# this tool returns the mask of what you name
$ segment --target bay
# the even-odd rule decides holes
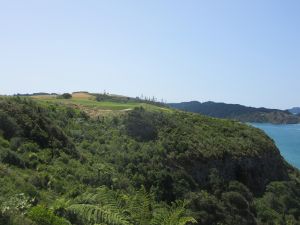
[[[290,163],[294,166],[300,169],[300,124],[277,125],[272,124],[256,123],[251,123],[251,125],[257,128],[261,129],[274,140],[281,153],[282,156]]]

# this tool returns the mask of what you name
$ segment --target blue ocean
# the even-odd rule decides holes
[[[267,124],[251,123],[253,126],[261,129],[272,138],[275,142],[280,151],[282,156],[291,164],[299,169],[300,169],[300,124],[290,125],[279,125]]]

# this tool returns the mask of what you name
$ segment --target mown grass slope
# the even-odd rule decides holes
[[[154,110],[158,111],[160,110],[169,111],[168,107],[162,104],[158,104],[150,101],[144,101],[132,98],[124,97],[123,96],[109,95],[92,94],[85,92],[76,92],[72,94],[72,98],[68,99],[62,99],[57,96],[53,95],[42,95],[40,96],[38,95],[31,97],[38,101],[45,104],[60,104],[67,105],[71,107],[78,108],[84,111],[93,116],[98,115],[107,111],[127,111],[131,110],[136,107],[143,107],[150,110]]]

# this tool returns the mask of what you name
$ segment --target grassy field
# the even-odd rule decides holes
[[[46,99],[48,98],[44,98],[42,99],[38,99],[36,100],[50,103],[57,103],[73,105],[79,105],[96,108],[104,110],[121,110],[132,109],[135,107],[142,105],[143,104],[137,103],[128,103],[108,102],[99,102],[95,100],[83,99],[73,99],[75,98],[69,99],[58,99],[52,98]]]
[[[46,95],[40,96],[33,96],[32,98],[39,102],[43,104],[62,104],[82,110],[93,116],[103,115],[103,113],[116,112],[130,111],[136,107],[143,107],[149,110],[159,111],[163,110],[164,111],[171,111],[171,109],[165,107],[161,107],[151,104],[130,101],[128,102],[103,101],[96,101],[95,96],[88,93],[73,93],[71,99],[60,99],[55,96]]]

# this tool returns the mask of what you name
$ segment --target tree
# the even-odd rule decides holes
[[[72,95],[68,93],[65,93],[59,96],[58,97],[58,98],[65,99],[71,99],[72,97]]]
[[[6,113],[2,111],[0,111],[0,134],[3,133],[4,138],[9,139],[11,138],[18,132],[19,128],[19,127],[15,120]]]

